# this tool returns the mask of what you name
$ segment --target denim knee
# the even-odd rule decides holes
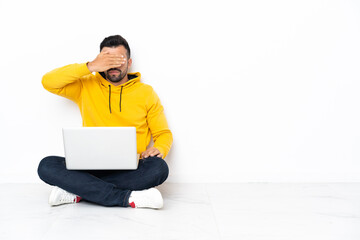
[[[61,163],[61,157],[53,156],[47,156],[40,161],[37,171],[38,175],[42,181],[48,182],[48,179],[57,171],[53,168],[55,168],[55,165]]]
[[[169,169],[167,163],[162,159],[160,159],[161,164],[160,165],[159,170],[160,168],[160,174],[161,178],[160,179],[160,183],[158,184],[162,184],[168,177],[169,173]]]
[[[156,177],[157,182],[156,185],[159,185],[163,183],[168,177],[169,173],[169,169],[167,164],[162,158],[156,157],[150,157],[144,161],[151,161],[152,169],[153,172],[152,172]]]

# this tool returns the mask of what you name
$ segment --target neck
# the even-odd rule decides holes
[[[110,83],[115,86],[118,86],[125,83],[129,80],[128,77],[127,73],[125,76],[121,81],[117,82],[113,82],[107,79],[106,80]]]

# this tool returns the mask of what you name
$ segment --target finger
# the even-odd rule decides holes
[[[158,157],[161,156],[162,156],[162,155],[158,150],[156,154],[154,155]]]
[[[126,63],[126,60],[119,58],[111,58],[107,60],[112,63],[119,63],[123,64]]]
[[[121,58],[116,58],[110,57],[112,58],[106,58],[105,60],[109,62],[120,62],[124,63],[127,61]]]
[[[155,154],[156,154],[160,153],[158,149],[154,148],[152,148],[150,152],[150,153]]]
[[[110,52],[109,56],[106,57],[112,58],[112,57],[124,59],[123,55],[111,53]]]
[[[124,55],[113,53],[109,53],[107,57],[112,58],[127,59]]]
[[[109,54],[105,56],[107,57],[105,58],[111,58],[124,59],[128,59],[122,56],[123,55],[113,54]]]
[[[112,65],[122,65],[125,63],[123,61],[117,60],[111,60],[107,61],[107,64]]]
[[[120,54],[113,54],[109,55],[112,56],[123,59],[127,59],[124,55]]]
[[[127,60],[127,59],[117,55],[110,55],[106,56],[106,58],[111,59],[123,60]]]
[[[163,155],[158,151],[154,152],[151,156],[153,157],[154,156],[158,156]]]
[[[118,63],[124,64],[125,62],[126,64],[126,60],[122,59],[116,59],[115,61]]]
[[[109,62],[108,65],[114,66],[112,65],[121,66],[125,64],[123,62],[115,61],[113,62]]]

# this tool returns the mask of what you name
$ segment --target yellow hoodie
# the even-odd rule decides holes
[[[140,154],[145,151],[153,135],[154,145],[163,155],[163,159],[167,155],[172,144],[172,134],[169,128],[164,114],[164,110],[158,97],[151,86],[140,82],[141,73],[129,73],[129,81],[119,86],[115,86],[111,84],[98,73],[93,75],[88,68],[85,62],[80,64],[72,64],[52,70],[44,75],[42,79],[42,83],[45,89],[53,93],[67,98],[75,102],[80,109],[84,127],[103,126],[132,126],[136,127],[137,139],[137,152]]]

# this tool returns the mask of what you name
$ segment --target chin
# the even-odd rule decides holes
[[[115,83],[118,82],[119,82],[123,79],[114,79],[108,78],[110,81]]]
[[[117,78],[110,77],[109,75],[106,75],[107,80],[111,81],[112,82],[118,82],[122,80],[121,78],[120,80],[120,76]]]

